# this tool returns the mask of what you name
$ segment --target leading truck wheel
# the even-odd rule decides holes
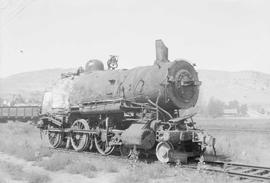
[[[91,140],[89,137],[89,135],[85,133],[76,132],[72,132],[71,139],[71,144],[75,151],[82,151],[88,148],[89,144]],[[88,124],[86,120],[82,119],[77,119],[72,125],[72,129],[77,130],[88,130],[90,129]]]
[[[170,151],[174,150],[173,145],[171,143],[167,142],[159,142],[157,146],[156,147],[156,153],[157,159],[163,163],[168,163],[171,159],[170,155]]]
[[[48,131],[48,140],[50,147],[55,148],[57,148],[61,146],[63,141],[63,134],[60,132],[52,132]]]

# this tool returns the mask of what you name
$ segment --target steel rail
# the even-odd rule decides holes
[[[236,176],[249,179],[253,179],[266,181],[270,181],[270,167],[261,166],[244,164],[238,163],[229,162],[217,161],[205,161],[206,165],[210,165],[210,167],[203,169],[207,171],[221,172],[226,173],[229,175]],[[218,165],[219,169],[215,169]]]

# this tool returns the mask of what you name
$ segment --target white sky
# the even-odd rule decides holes
[[[196,63],[199,69],[210,69],[234,71],[243,70],[255,70],[270,73],[270,0],[264,0],[117,0],[0,0],[0,9],[2,13],[0,59],[0,77],[5,77],[9,75],[21,72],[58,67],[64,68],[77,67],[85,64],[88,59],[96,58],[105,62],[110,54],[119,55],[119,63],[121,68],[131,68],[137,66],[153,64],[155,58],[154,39],[162,39],[169,48],[169,59],[183,58]]]

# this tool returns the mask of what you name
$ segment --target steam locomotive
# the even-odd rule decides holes
[[[158,160],[164,163],[174,161],[187,162],[188,158],[200,156],[208,145],[213,146],[213,139],[209,140],[205,132],[196,128],[191,117],[196,114],[192,111],[198,99],[200,82],[196,71],[193,65],[186,61],[182,60],[178,60],[171,62],[168,59],[168,49],[161,40],[156,40],[156,60],[152,66],[139,67],[128,70],[124,69],[120,70],[111,69],[105,70],[102,62],[98,60],[90,60],[86,65],[84,69],[79,69],[77,73],[71,73],[63,74],[61,79],[44,95],[41,111],[41,120],[39,124],[39,128],[47,131],[49,144],[54,148],[64,148],[73,149],[76,151],[82,151],[86,150],[91,151],[95,149],[103,155],[110,155],[114,150],[118,149],[122,156],[137,158],[142,153],[151,154],[155,154]]]

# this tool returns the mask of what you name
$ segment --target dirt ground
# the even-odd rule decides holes
[[[149,163],[143,161],[135,162],[121,158],[118,156],[111,156],[107,157],[101,156],[96,153],[91,154],[79,153],[66,153],[53,151],[49,149],[45,139],[41,140],[39,130],[29,124],[18,122],[10,122],[8,123],[0,123],[0,183],[11,182],[17,183],[27,182],[31,183],[64,182],[95,182],[122,183],[129,182],[133,183],[142,182],[212,182],[240,182],[240,180],[230,178],[225,174],[209,173],[201,171],[184,169],[179,166],[164,165],[156,161]],[[216,132],[212,134],[217,138],[217,152],[220,158],[227,158],[235,161],[256,164],[270,165],[269,157],[268,153],[270,149],[269,134],[254,134],[242,133],[244,134],[226,132],[226,133]],[[201,120],[197,123],[205,127],[206,121]],[[261,126],[268,123],[261,122]],[[219,123],[221,127],[226,125]],[[232,122],[232,127],[236,122]],[[211,122],[216,125],[214,121]],[[222,122],[227,124],[228,122]]]

